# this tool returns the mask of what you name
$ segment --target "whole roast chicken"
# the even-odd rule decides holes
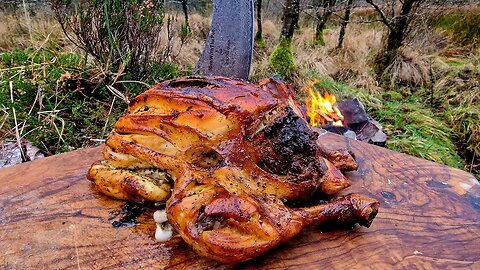
[[[358,168],[353,156],[347,150],[331,150],[322,145],[316,132],[308,125],[306,115],[299,103],[295,100],[292,87],[272,79],[265,79],[257,84],[221,77],[189,77],[164,82],[136,97],[129,105],[127,114],[116,123],[106,143],[103,161],[93,164],[87,176],[101,192],[119,199],[140,202],[165,202],[168,221],[186,242],[201,255],[226,263],[238,263],[261,255],[293,237],[308,225],[334,222],[369,226],[377,213],[379,202],[369,198],[354,194],[334,199],[329,202],[306,207],[297,207],[319,199],[312,197],[319,194],[332,195],[349,186],[348,180],[342,175],[341,170],[354,170]]]

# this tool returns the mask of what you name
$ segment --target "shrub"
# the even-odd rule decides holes
[[[163,0],[107,0],[103,1],[93,0],[80,1],[66,0],[52,0],[52,8],[67,37],[79,47],[92,56],[101,64],[106,67],[110,67],[115,71],[122,70],[123,67],[137,79],[147,78],[152,66],[165,63],[169,50],[162,50],[160,44],[160,32],[164,22],[164,11]]]

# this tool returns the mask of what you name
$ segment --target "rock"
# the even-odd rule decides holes
[[[341,112],[344,117],[344,121],[345,125],[349,126],[363,123],[367,121],[368,121],[368,116],[362,103],[356,98],[352,99],[347,99],[343,101],[338,103],[337,107]]]
[[[16,142],[8,142],[1,146],[0,151],[0,168],[6,167],[41,158],[45,157],[41,150],[34,146],[30,142],[26,140],[22,140],[22,146],[25,156],[25,161],[22,157],[21,151]]]

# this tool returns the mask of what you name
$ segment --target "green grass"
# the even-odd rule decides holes
[[[96,80],[102,73],[94,66],[85,66],[81,55],[70,52],[63,52],[45,49],[15,49],[0,54],[0,105],[0,111],[4,114],[0,118],[0,138],[15,139],[15,120],[13,116],[13,107],[15,109],[19,132],[22,137],[30,141],[47,154],[56,154],[79,148],[97,144],[99,139],[105,139],[112,126],[123,113],[127,106],[125,102],[116,97],[107,89],[106,85],[112,79]],[[159,81],[187,74],[189,72],[181,72],[175,64],[165,64],[154,68],[150,76],[151,80],[145,83],[152,85]],[[147,87],[136,82],[115,84],[115,88],[131,98],[144,91]],[[119,80],[137,80],[132,74],[126,72]],[[11,92],[15,102],[11,103]],[[10,90],[10,81],[12,86]]]
[[[387,101],[379,108],[374,112],[375,117],[383,126],[389,136],[387,147],[393,150],[402,152],[429,160],[445,164],[457,168],[463,168],[464,166],[462,159],[457,153],[454,134],[451,128],[437,116],[416,97],[413,96],[401,101]]]
[[[449,123],[453,128],[459,140],[463,147],[469,151],[473,152],[476,156],[480,156],[480,104],[475,105],[465,106],[451,107],[445,114],[446,118]]]
[[[97,89],[75,88],[67,85],[67,80],[60,80],[69,76],[80,76],[85,71],[82,62],[82,57],[74,53],[63,53],[45,50],[38,50],[26,49],[24,50],[15,50],[0,54],[0,101],[5,107],[8,117],[2,129],[10,139],[14,137],[15,124],[13,114],[13,108],[15,108],[19,132],[21,136],[32,142],[46,153],[55,154],[86,146],[96,144],[89,139],[101,139],[103,128],[107,123],[107,131],[123,111],[125,107],[118,99],[110,114],[110,106],[114,97],[101,87]],[[10,91],[13,95],[13,103],[11,102]]]
[[[431,20],[430,24],[437,28],[442,30],[446,32],[452,39],[456,43],[461,46],[465,46],[470,45],[477,46],[480,39],[480,9],[475,9],[463,10],[459,9],[459,10],[452,9],[445,13],[438,16],[434,16],[429,20]]]

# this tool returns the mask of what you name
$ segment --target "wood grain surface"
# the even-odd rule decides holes
[[[7,269],[183,269],[233,268],[264,269],[480,269],[480,186],[475,178],[466,172],[356,141],[348,142],[346,138],[331,134],[324,134],[321,139],[328,145],[351,147],[356,155],[361,168],[356,172],[347,174],[353,184],[346,192],[356,192],[375,198],[381,202],[379,214],[370,228],[336,229],[309,228],[287,243],[260,258],[237,266],[226,266],[198,256],[177,236],[167,243],[156,243],[153,238],[155,227],[152,217],[153,210],[147,210],[138,220],[140,224],[133,227],[114,228],[111,223],[117,219],[123,202],[110,199],[95,191],[85,177],[91,163],[101,158],[101,147],[80,150],[0,170],[0,230],[1,248],[0,269]]]

